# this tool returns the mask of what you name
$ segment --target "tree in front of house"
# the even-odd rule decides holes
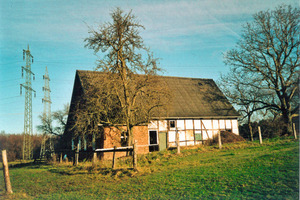
[[[284,134],[292,134],[292,118],[294,113],[294,109],[298,106],[298,92],[300,57],[299,47],[300,45],[300,9],[289,6],[283,5],[271,11],[261,11],[254,15],[254,21],[246,24],[243,28],[243,33],[240,40],[237,44],[236,48],[229,51],[225,54],[225,63],[231,66],[231,70],[228,76],[231,80],[232,87],[228,89],[232,94],[236,94],[234,99],[238,100],[237,103],[242,109],[251,105],[251,112],[245,114],[248,115],[255,111],[264,109],[281,116],[285,125],[285,129]],[[239,91],[240,87],[243,90]]]
[[[75,124],[78,134],[94,133],[97,132],[99,124],[110,126],[121,125],[125,125],[128,137],[127,144],[130,145],[133,143],[133,137],[132,128],[137,125],[148,123],[152,112],[157,111],[165,106],[169,101],[168,89],[163,84],[159,82],[159,76],[156,75],[160,70],[157,65],[157,59],[154,58],[148,47],[146,47],[140,34],[140,30],[145,28],[137,21],[135,16],[130,12],[125,14],[119,7],[111,13],[112,21],[101,25],[97,30],[90,29],[90,37],[85,39],[86,47],[94,50],[95,53],[101,53],[102,58],[98,61],[98,65],[96,69],[106,74],[100,78],[91,78],[86,82],[92,86],[86,89],[82,98],[78,102],[78,109],[74,113],[76,119]]]

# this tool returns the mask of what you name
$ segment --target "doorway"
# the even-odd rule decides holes
[[[150,152],[154,151],[158,151],[158,137],[156,129],[155,131],[151,130],[153,131],[149,131],[149,150]]]
[[[167,133],[165,132],[160,132],[159,135],[159,151],[165,150],[167,147]]]

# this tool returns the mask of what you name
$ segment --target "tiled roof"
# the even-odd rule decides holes
[[[232,106],[224,95],[219,89],[213,80],[211,79],[188,78],[160,76],[160,81],[164,82],[168,86],[171,93],[172,99],[170,103],[170,109],[167,116],[161,116],[164,118],[228,118],[235,118],[239,116],[239,113]],[[94,76],[98,76],[97,77],[105,75],[104,73],[100,72],[90,71],[86,71],[78,70],[77,73],[81,83],[82,87],[86,87],[84,81],[88,81],[88,79]]]

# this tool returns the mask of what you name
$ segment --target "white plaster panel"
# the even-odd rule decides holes
[[[232,128],[234,129],[238,129],[238,121],[236,120],[232,120]]]
[[[189,140],[194,140],[194,135],[193,130],[189,130],[187,131],[186,132],[186,139]]]
[[[201,124],[200,120],[194,120],[195,128],[196,129],[201,129]]]
[[[175,139],[176,135],[175,131],[169,131],[169,142],[175,142],[175,141],[176,137]]]
[[[184,130],[185,129],[184,124],[184,120],[177,120],[177,126],[178,130]]]
[[[211,120],[202,120],[204,126],[203,129],[205,127],[207,129],[212,129],[212,125]]]
[[[231,124],[231,120],[225,120],[226,128],[227,129],[232,129]]]
[[[165,120],[161,121],[159,121],[159,131],[167,131],[167,121]]]
[[[225,120],[219,120],[220,125],[220,129],[225,129]]]
[[[156,119],[155,121],[150,121],[150,123],[148,125],[148,129],[157,129],[158,128]]]
[[[218,120],[213,120],[213,129],[219,129]]]
[[[209,137],[209,135],[207,131],[203,130],[202,134],[203,140],[207,140]]]
[[[232,132],[238,135],[239,135],[239,130],[235,128],[231,130],[233,131]]]
[[[193,129],[193,120],[186,120],[186,129]]]
[[[186,140],[185,133],[186,132],[181,131],[177,132],[179,133],[179,141],[185,141]]]

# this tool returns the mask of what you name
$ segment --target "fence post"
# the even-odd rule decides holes
[[[95,140],[96,142],[95,135],[94,133],[92,137],[92,141],[93,155],[93,164],[96,164],[97,160],[97,152],[95,151],[96,149],[96,144]]]
[[[133,167],[136,171],[137,167],[137,147],[138,149],[137,144],[137,140],[134,140],[133,149]]]
[[[79,149],[80,145],[78,141],[77,148],[75,154],[75,158],[74,165],[77,166],[78,165],[79,155]]]
[[[60,153],[60,158],[59,162],[62,163],[63,160],[62,153]]]
[[[52,160],[55,164],[56,162],[56,154],[54,152],[52,155]]]
[[[262,143],[261,129],[259,125],[258,127],[259,137],[259,141],[261,145]]]
[[[218,139],[219,149],[222,149],[221,134],[221,131],[218,131]]]
[[[116,150],[116,146],[114,146],[113,156],[112,165],[113,170],[115,167],[115,158]]]
[[[295,125],[295,123],[293,123],[293,127],[294,139],[297,139],[297,135]]]
[[[93,164],[96,164],[97,160],[97,153],[94,149],[93,156]]]
[[[12,194],[13,193],[11,184],[9,174],[9,172],[7,158],[6,150],[2,150],[2,154],[3,166],[3,172],[5,181],[5,185],[6,191],[8,194]]]
[[[177,154],[180,154],[180,147],[179,134],[177,128],[176,130],[176,138],[177,150]]]

